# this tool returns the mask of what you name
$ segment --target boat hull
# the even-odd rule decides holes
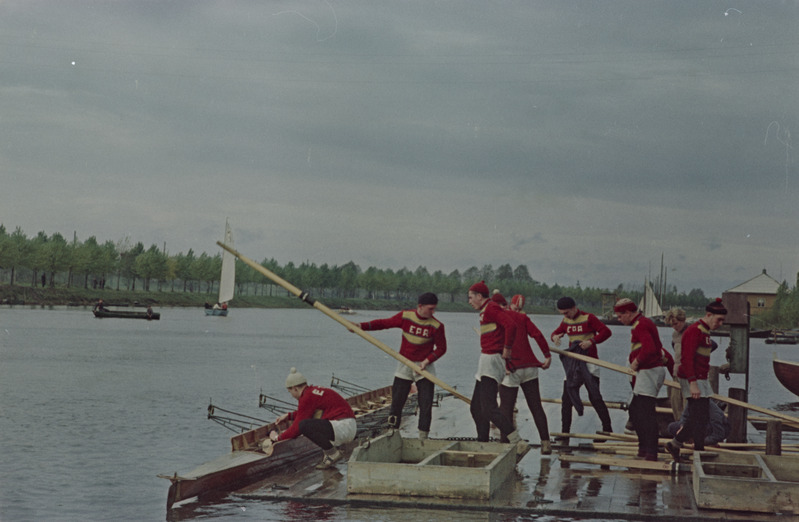
[[[773,367],[775,375],[779,381],[786,389],[799,396],[799,363],[774,359],[773,362]]]
[[[228,309],[205,309],[205,315],[208,316],[227,316],[228,314]]]
[[[167,501],[168,510],[177,502],[213,493],[228,492],[258,481],[274,473],[279,473],[288,467],[322,456],[321,448],[303,436],[273,445],[271,454],[267,455],[261,450],[260,445],[273,429],[285,430],[291,422],[285,420],[283,424],[271,423],[237,435],[231,438],[231,452],[199,466],[189,473],[158,476],[171,481]],[[358,427],[356,437],[368,436],[375,430],[381,416],[385,414],[390,406],[392,387],[388,386],[347,398],[355,413]],[[415,408],[415,394],[406,402],[405,411]]]
[[[147,312],[137,311],[99,310],[94,310],[93,313],[96,318],[120,318],[135,319],[156,320],[160,320],[160,313],[154,312],[148,316]]]

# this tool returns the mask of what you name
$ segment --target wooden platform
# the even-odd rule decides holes
[[[395,432],[385,434],[355,448],[347,464],[347,491],[351,494],[396,495],[404,496],[488,499],[509,480],[516,464],[516,445],[491,442],[405,439]]]
[[[287,501],[334,505],[368,506],[380,509],[439,509],[454,508],[466,510],[578,518],[615,518],[631,520],[734,521],[795,520],[793,515],[783,517],[753,512],[739,512],[699,508],[694,500],[693,481],[690,473],[672,473],[661,470],[637,470],[595,463],[567,462],[558,455],[598,456],[590,441],[571,439],[568,445],[553,445],[553,455],[541,455],[538,446],[540,442],[530,414],[523,402],[518,401],[520,412],[516,419],[521,435],[533,444],[533,449],[517,464],[510,481],[502,485],[488,500],[463,498],[458,499],[404,495],[349,493],[347,489],[348,461],[341,461],[333,469],[321,471],[313,469],[313,462],[237,491],[233,496],[274,502]],[[445,398],[435,410],[430,436],[434,439],[475,437],[475,430],[467,404],[452,398]],[[597,417],[591,408],[586,408],[585,415],[573,417],[572,432],[595,433],[599,425]],[[554,433],[560,429],[560,405],[544,404],[550,429]],[[614,431],[621,433],[627,420],[627,412],[610,409]],[[403,423],[402,436],[416,437],[416,416],[408,416]],[[671,457],[661,453],[659,460],[665,468],[670,468]],[[347,448],[347,458],[354,448]]]
[[[693,488],[696,501],[702,507],[740,511],[754,511],[769,513],[799,514],[799,457],[793,456],[745,455],[724,453],[707,462],[699,455],[695,455],[693,463]]]

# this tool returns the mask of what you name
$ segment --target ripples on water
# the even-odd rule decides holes
[[[232,310],[229,317],[205,317],[202,309],[162,308],[162,321],[95,319],[89,309],[0,308],[0,520],[164,520],[168,481],[156,477],[158,473],[184,472],[229,450],[230,432],[205,418],[210,399],[219,406],[264,419],[271,415],[258,407],[258,392],[288,399],[283,380],[294,365],[314,384],[329,385],[331,375],[372,388],[390,384],[396,361],[315,310]],[[557,520],[550,517],[521,517],[491,513],[388,510],[251,501],[232,497],[215,504],[187,505],[172,514],[175,520],[212,519],[233,516],[245,520],[453,520]],[[436,314],[446,325],[449,351],[437,366],[439,377],[470,396],[479,351],[475,332],[476,314]],[[799,360],[797,346],[766,346],[761,339],[751,340],[750,401],[773,409],[797,410],[797,398],[778,384],[771,369],[772,352],[787,360]],[[629,345],[629,328],[613,326],[614,336],[599,348],[603,358],[623,365]],[[603,369],[602,390],[606,400],[626,400],[630,392],[626,378]],[[559,397],[563,372],[557,364],[541,375],[542,396]],[[535,316],[533,320],[547,336],[559,324],[559,316]],[[374,332],[379,339],[394,347],[399,345],[399,331]],[[365,312],[351,317],[354,322],[388,316],[390,312]],[[713,353],[713,364],[722,364],[727,339],[721,339],[722,348]],[[743,387],[743,378],[735,375],[731,382],[721,381],[723,395],[730,385]],[[670,340],[670,329],[661,329],[662,340]]]

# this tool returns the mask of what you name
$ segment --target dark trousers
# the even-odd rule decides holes
[[[434,394],[434,384],[429,380],[425,378],[416,382],[418,393],[418,405],[419,409],[418,420],[418,430],[421,431],[429,432],[431,423]],[[400,427],[402,412],[411,388],[413,381],[399,378],[395,376],[392,387],[392,398],[389,421],[390,426],[396,428]]]
[[[497,396],[499,383],[495,380],[489,377],[483,376],[480,380],[476,382],[470,407],[470,411],[476,426],[477,434],[477,440],[481,442],[489,442],[490,424],[493,422],[496,427],[500,430],[501,436],[505,437],[514,430],[512,421],[501,412],[497,403]]]
[[[538,378],[525,382],[520,385],[528,406],[535,422],[541,441],[549,440],[548,424],[546,416],[541,402]],[[519,388],[500,385],[499,388],[500,404],[499,408],[504,416],[513,422],[513,411],[516,403]],[[502,442],[508,442],[503,439]]]
[[[656,398],[643,395],[634,395],[629,407],[631,421],[638,436],[639,457],[656,457],[658,450],[658,426],[656,414]]]
[[[612,432],[612,427],[609,412],[601,395],[598,391],[593,394],[587,386],[589,400],[600,419],[603,431]],[[573,404],[566,388],[567,383],[564,382],[562,398],[562,409],[561,413],[562,425],[562,432],[569,433],[571,428]],[[591,378],[595,381],[597,390],[599,390],[600,379],[592,374]]]
[[[324,450],[330,450],[333,446],[332,441],[336,438],[330,421],[325,419],[306,419],[299,422],[299,429],[300,433],[319,446]]]
[[[695,450],[704,450],[704,443],[709,423],[709,398],[701,398],[697,399],[687,399],[688,417],[681,431],[677,433],[675,439],[681,442],[686,442],[689,438],[693,438]]]

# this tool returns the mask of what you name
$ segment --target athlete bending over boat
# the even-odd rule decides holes
[[[354,440],[356,433],[356,422],[353,410],[344,398],[332,389],[307,384],[306,378],[293,367],[286,380],[286,386],[291,396],[298,400],[298,409],[276,419],[278,423],[287,419],[293,421],[290,427],[281,433],[274,430],[270,433],[270,440],[276,442],[288,440],[303,435],[321,448],[325,455],[323,459],[315,468],[320,469],[328,469],[343,457],[337,446]]]
[[[418,297],[416,309],[405,310],[389,318],[359,323],[360,328],[365,331],[370,331],[394,328],[402,328],[402,340],[399,353],[431,374],[436,375],[434,364],[447,350],[444,325],[433,316],[439,300],[434,293],[426,292]],[[392,401],[388,423],[390,428],[400,428],[401,415],[412,385],[415,381],[418,391],[418,404],[419,408],[418,427],[419,438],[423,440],[428,438],[431,423],[435,384],[400,361],[395,371],[392,389]]]

